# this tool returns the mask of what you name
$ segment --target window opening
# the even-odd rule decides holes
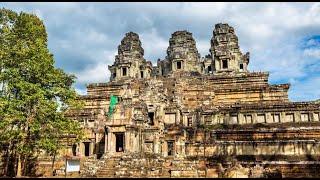
[[[177,69],[181,69],[181,61],[178,61],[177,64]]]

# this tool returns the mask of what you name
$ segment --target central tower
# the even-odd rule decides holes
[[[152,64],[150,61],[146,61],[143,56],[144,54],[144,50],[141,45],[141,42],[139,38],[138,34],[137,34],[133,32],[128,32],[122,40],[120,45],[118,47],[118,55],[115,56],[115,61],[113,65],[108,67],[111,73],[110,79],[111,81],[126,78],[149,78],[151,75],[152,68]]]
[[[200,59],[200,55],[196,47],[196,43],[190,32],[183,30],[185,31],[177,31],[172,34],[170,39],[169,40],[169,45],[167,49],[167,55],[164,61],[158,61],[158,65],[160,73],[160,75],[166,75],[170,73],[180,72],[184,71],[195,72],[201,72]]]
[[[249,51],[244,56],[241,51],[238,44],[238,38],[235,33],[234,28],[226,24],[219,23],[215,25],[215,29],[213,31],[213,36],[211,40],[211,45],[210,52],[212,57],[214,61],[214,70],[216,73],[223,72],[248,72],[247,68],[249,61]]]
[[[186,31],[177,31],[172,34],[172,36],[169,40],[169,46],[167,49],[167,59],[170,61],[172,69],[173,72],[182,70],[185,71],[196,71],[200,72],[199,66],[200,56],[196,47],[196,43],[190,32]]]

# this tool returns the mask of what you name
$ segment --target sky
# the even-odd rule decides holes
[[[192,33],[196,41],[196,45],[201,56],[209,55],[210,42],[213,32],[214,25],[218,23],[227,23],[234,28],[239,39],[239,43],[242,53],[250,51],[250,62],[248,67],[250,72],[268,71],[270,75],[269,80],[270,84],[290,83],[289,96],[290,101],[307,101],[320,99],[320,2],[303,3],[299,2],[275,3],[254,3],[250,2],[242,3],[223,3],[161,2],[154,3],[148,2],[131,3],[125,2],[114,3],[100,2],[93,3],[75,2],[39,2],[29,3],[8,2],[0,3],[0,7],[8,8],[17,12],[23,11],[36,14],[45,24],[48,34],[48,44],[50,52],[54,55],[56,66],[77,76],[75,87],[78,93],[86,95],[86,83],[108,82],[110,74],[107,67],[112,64],[117,53],[117,48],[126,32],[132,31],[138,33],[145,53],[144,57],[155,65],[158,58],[163,59],[166,55],[166,51],[172,33],[179,30],[186,30]]]

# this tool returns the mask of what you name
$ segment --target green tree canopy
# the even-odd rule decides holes
[[[61,69],[55,68],[53,55],[49,51],[47,43],[47,33],[43,22],[35,15],[22,12],[19,14],[13,11],[5,9],[0,9],[0,60],[1,58],[0,70],[0,143],[10,149],[20,157],[26,157],[31,154],[36,154],[41,151],[45,151],[51,154],[55,154],[62,144],[58,142],[62,135],[75,135],[77,140],[82,137],[81,127],[78,122],[67,117],[66,112],[71,108],[79,108],[81,105],[77,99],[77,94],[72,86],[75,81],[75,76],[67,74]]]

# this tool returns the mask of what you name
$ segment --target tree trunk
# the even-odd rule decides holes
[[[55,175],[54,170],[54,166],[56,155],[56,153],[53,154],[52,167],[52,176],[54,176]]]
[[[22,175],[25,176],[29,173],[27,173],[28,167],[28,158],[26,155],[23,159],[22,164]]]
[[[12,163],[11,167],[12,169],[9,168],[9,169],[11,172],[10,171],[10,176],[16,176],[17,172],[17,153],[15,149],[15,145],[13,144],[10,158],[11,158],[14,163]]]
[[[22,165],[21,156],[19,153],[18,158],[17,170],[16,177],[21,177],[22,175],[22,167],[21,169]]]
[[[6,152],[6,159],[5,166],[3,174],[6,176],[8,175],[8,170],[10,155],[11,155],[10,152],[11,144],[9,144],[7,149]]]

